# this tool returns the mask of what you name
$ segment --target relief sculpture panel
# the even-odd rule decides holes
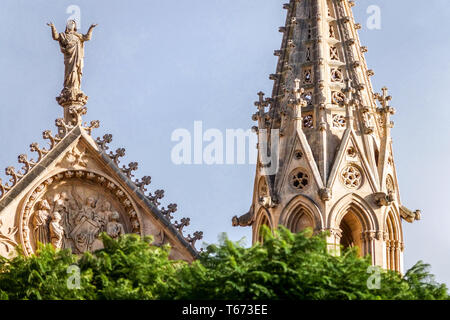
[[[25,206],[22,222],[22,240],[28,253],[34,253],[39,243],[51,244],[56,248],[64,249],[69,248],[75,253],[82,253],[86,251],[94,251],[102,248],[102,243],[99,237],[103,231],[115,239],[126,233],[140,233],[140,223],[131,201],[121,189],[115,183],[100,175],[79,170],[61,173],[45,181],[32,193]]]

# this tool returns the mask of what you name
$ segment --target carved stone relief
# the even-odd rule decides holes
[[[50,243],[56,248],[69,248],[76,253],[101,249],[102,243],[99,237],[100,233],[105,232],[114,239],[126,233],[140,233],[140,223],[136,212],[131,201],[120,187],[105,177],[95,173],[80,170],[76,171],[66,171],[48,179],[34,190],[25,205],[22,217],[21,236],[25,250],[29,255],[35,251],[39,243],[45,244]]]
[[[9,228],[6,232],[2,230],[3,224],[3,222],[0,218],[0,253],[4,252],[8,254],[13,252],[15,247],[17,246],[17,243],[15,239],[15,236],[17,232],[17,228],[16,227],[12,228]]]

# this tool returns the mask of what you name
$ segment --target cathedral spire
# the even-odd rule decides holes
[[[286,25],[279,29],[283,36],[281,48],[275,51],[278,61],[276,72],[269,77],[274,81],[272,97],[262,100],[264,94],[260,93],[259,111],[253,119],[259,121],[256,130],[265,129],[270,131],[269,135],[259,135],[260,154],[265,151],[261,146],[268,145],[275,134],[279,132],[277,156],[278,170],[268,176],[262,164],[258,163],[255,181],[255,192],[250,212],[240,218],[234,217],[234,225],[253,225],[253,241],[259,241],[260,225],[266,224],[273,228],[283,225],[296,232],[310,226],[315,232],[326,231],[330,233],[329,242],[332,247],[358,246],[362,255],[371,254],[373,263],[398,271],[402,269],[403,238],[401,224],[401,217],[410,222],[421,216],[401,205],[394,161],[390,130],[392,126],[390,118],[395,112],[389,105],[390,97],[384,87],[381,94],[374,94],[370,78],[375,73],[368,68],[364,55],[368,48],[361,46],[357,31],[362,26],[355,22],[351,9],[354,5],[354,1],[342,0],[292,0],[283,6],[287,11]]]

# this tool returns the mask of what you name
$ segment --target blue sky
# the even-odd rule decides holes
[[[87,120],[99,119],[102,125],[93,135],[114,134],[112,148],[126,147],[127,155],[123,162],[139,161],[138,176],[151,175],[153,189],[162,188],[166,190],[165,204],[175,201],[180,207],[175,217],[189,216],[193,220],[187,231],[203,230],[206,242],[216,242],[219,232],[227,232],[231,239],[252,238],[250,229],[231,227],[231,216],[245,213],[250,206],[255,168],[251,165],[174,165],[171,161],[171,133],[180,127],[193,131],[194,121],[202,120],[204,129],[247,129],[255,124],[251,121],[257,91],[271,92],[272,82],[267,77],[275,71],[276,59],[272,52],[280,47],[281,39],[278,27],[284,25],[286,11],[282,9],[283,0],[268,0],[110,1],[79,1],[1,0],[0,5],[0,148],[0,166],[16,165],[17,155],[26,152],[31,142],[40,141],[42,131],[53,128],[54,119],[62,116],[62,109],[54,102],[62,87],[64,67],[58,44],[52,40],[46,22],[53,21],[59,31],[63,31],[69,4],[81,7],[81,31],[86,32],[91,23],[98,23],[91,42],[86,43],[84,76],[82,88],[89,97]],[[450,196],[449,106],[450,64],[448,57],[450,42],[447,29],[441,26],[450,19],[450,2],[443,0],[417,1],[359,0],[354,10],[356,18],[364,27],[359,33],[363,45],[368,46],[367,62],[375,72],[373,83],[377,92],[384,84],[389,87],[397,113],[394,117],[394,149],[403,203],[412,209],[422,208],[423,220],[412,225],[404,224],[406,245],[405,258],[406,268],[420,260],[431,263],[439,281],[450,283],[450,209],[447,201]],[[366,9],[373,4],[381,7],[381,30],[368,30]]]

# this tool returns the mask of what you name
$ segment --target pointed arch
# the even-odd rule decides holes
[[[396,210],[395,206],[388,211],[386,216],[384,230],[385,230],[386,256],[386,268],[398,272],[402,272],[402,253],[404,248],[401,221],[398,214],[395,212]]]
[[[253,244],[257,242],[262,243],[263,241],[261,231],[262,226],[266,225],[267,226],[272,230],[273,230],[273,224],[270,218],[270,216],[266,208],[261,208],[258,213],[257,218],[255,222],[255,232]]]
[[[340,234],[341,236],[340,241],[340,245],[345,248],[350,248],[357,247],[360,255],[363,255],[367,252],[364,252],[363,233],[363,227],[360,219],[353,209],[349,209],[349,210],[342,219],[339,226]]]
[[[375,213],[371,207],[364,198],[354,193],[346,195],[336,202],[329,214],[328,219],[328,227],[332,229],[337,229],[345,215],[350,211],[351,209],[361,223],[363,231],[374,231],[379,230],[379,225],[377,217]]]
[[[365,199],[356,194],[352,193],[345,196],[338,201],[330,212],[328,219],[328,228],[331,230],[336,230],[336,243],[340,244],[344,247],[358,247],[360,256],[364,256],[369,255],[373,253],[373,244],[375,240],[376,231],[380,230],[377,216]]]
[[[299,195],[292,198],[291,200],[280,215],[279,224],[284,226],[293,232],[299,232],[309,227],[316,231],[323,229],[324,225],[323,217],[318,207],[312,200],[307,197],[303,195]]]

